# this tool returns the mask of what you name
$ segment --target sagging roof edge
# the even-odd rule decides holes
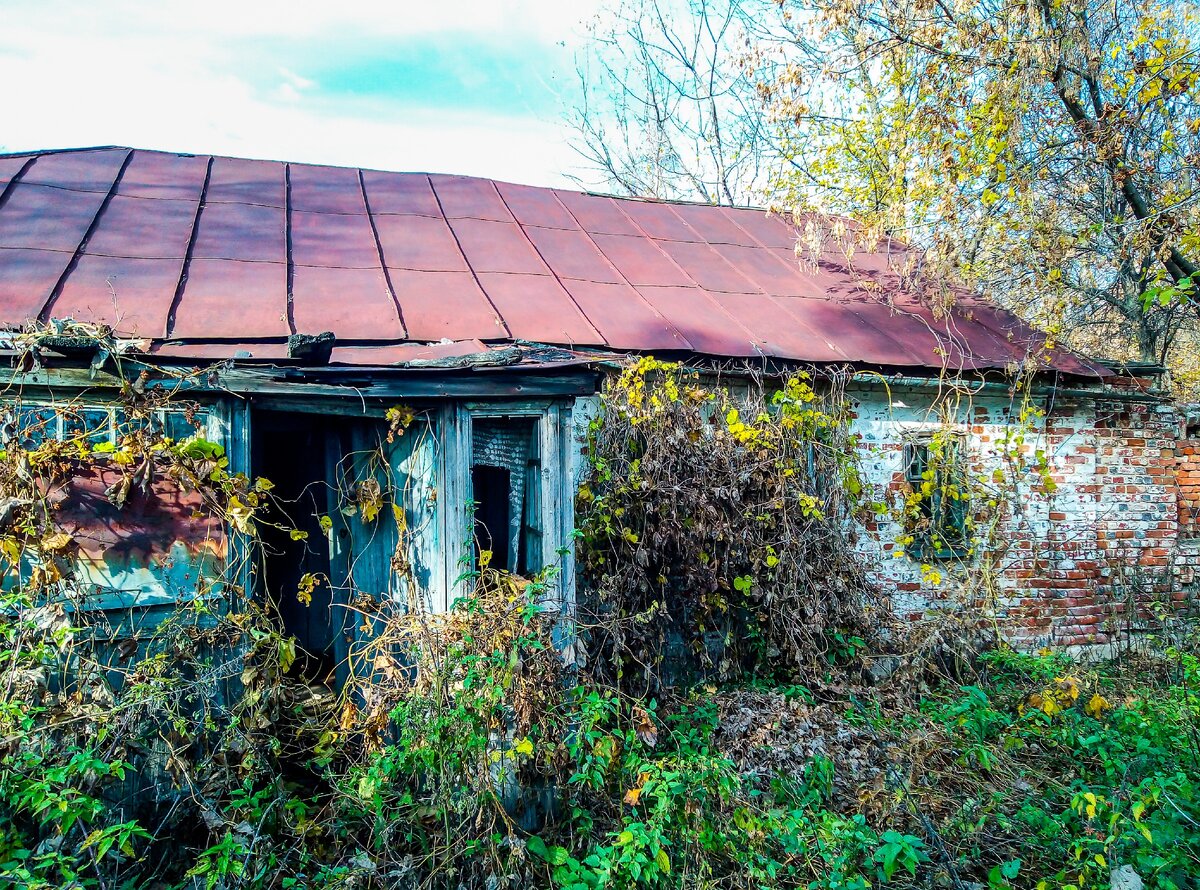
[[[9,384],[90,388],[118,387],[133,374],[165,372],[154,385],[175,385],[191,394],[282,395],[353,399],[388,398],[445,399],[461,398],[488,399],[583,396],[599,392],[603,375],[618,371],[642,355],[574,352],[533,345],[534,361],[514,347],[452,357],[451,361],[423,361],[390,365],[309,365],[299,361],[225,359],[204,362],[135,353],[121,355],[122,375],[111,373],[110,356],[99,371],[78,356],[42,355],[39,368],[21,370],[16,353],[8,353],[12,366],[0,372]],[[1056,395],[1063,398],[1165,403],[1171,398],[1155,388],[1156,379],[1138,375],[1146,369],[1120,368],[1103,377],[1074,376],[1052,369],[1039,371],[1023,381],[1005,369],[940,370],[920,368],[808,363],[769,358],[753,360],[654,353],[663,360],[679,360],[692,370],[728,378],[783,375],[803,370],[819,375],[841,374],[859,387],[906,388],[1016,395],[1023,388],[1034,395]],[[170,371],[197,371],[184,386]]]

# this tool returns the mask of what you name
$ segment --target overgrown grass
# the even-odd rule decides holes
[[[264,753],[243,780],[179,790],[174,807],[195,814],[183,821],[125,807],[111,794],[130,765],[98,754],[112,749],[104,732],[76,735],[8,702],[10,736],[0,760],[0,885],[7,887],[301,887],[812,888],[983,884],[992,889],[1106,887],[1112,869],[1130,865],[1151,888],[1192,888],[1200,876],[1200,765],[1193,740],[1200,711],[1200,664],[1191,652],[1131,656],[1084,671],[1058,656],[995,651],[982,657],[973,683],[937,682],[918,697],[899,676],[895,688],[695,688],[657,701],[631,698],[556,669],[534,589],[496,584],[460,606],[434,634],[407,637],[412,664],[440,669],[394,674],[388,731],[372,736],[348,727],[322,734],[299,763],[284,764]],[[148,761],[128,739],[119,749],[145,769]]]

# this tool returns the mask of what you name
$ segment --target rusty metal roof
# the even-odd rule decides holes
[[[969,369],[1004,367],[1043,350],[1044,338],[1009,313],[972,299],[961,299],[949,315],[936,314],[906,290],[899,273],[908,251],[892,241],[873,252],[844,250],[831,238],[811,256],[796,257],[796,222],[764,211],[618,198],[458,176],[387,172],[107,147],[0,156],[0,328],[58,318],[109,324],[125,335],[151,341],[151,351],[178,358],[284,356],[287,336],[332,331],[338,339],[333,361],[361,365],[389,365],[417,345],[454,341],[493,345],[524,341],[565,347],[934,368]],[[1056,371],[1090,376],[1101,370],[1062,350],[1050,350],[1045,364]]]

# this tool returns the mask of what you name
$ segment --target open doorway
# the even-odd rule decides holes
[[[256,478],[267,478],[274,486],[272,493],[276,504],[259,529],[263,552],[257,568],[257,593],[278,616],[284,632],[296,639],[298,666],[309,679],[325,680],[335,669],[335,627],[328,541],[319,519],[328,512],[329,487],[327,483],[328,451],[331,440],[331,419],[321,415],[256,410],[252,418],[252,464]],[[298,595],[300,583],[306,575],[320,578],[320,583],[305,592],[311,593],[311,602],[303,602]]]

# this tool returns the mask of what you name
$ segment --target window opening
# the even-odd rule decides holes
[[[905,480],[911,488],[916,502],[916,511],[909,518],[913,541],[907,549],[916,557],[950,558],[963,555],[968,548],[967,521],[969,503],[965,486],[965,473],[962,464],[960,441],[955,438],[931,437],[904,445]]]
[[[483,551],[491,551],[490,567],[525,575],[538,571],[542,566],[541,533],[542,528],[540,475],[541,465],[537,432],[537,419],[532,417],[481,417],[473,420],[471,478],[474,507],[474,536],[477,556]]]

